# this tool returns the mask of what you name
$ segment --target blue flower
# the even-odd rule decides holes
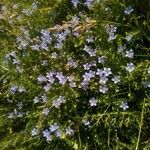
[[[112,74],[111,69],[112,68],[105,68],[104,66],[103,72],[106,77]]]
[[[67,82],[67,78],[66,78],[61,71],[59,74],[59,71],[56,75],[56,76],[59,80],[59,83],[63,85]]]
[[[43,75],[39,75],[37,79],[39,83],[41,83],[47,81],[46,77]]]
[[[22,93],[26,91],[24,87],[25,86],[19,86],[18,88],[18,92]]]
[[[59,129],[59,125],[58,127],[57,123],[53,123],[55,124],[51,125],[49,129],[50,129],[50,132],[54,132]]]
[[[70,67],[77,68],[77,62],[75,61],[71,58],[69,58],[68,61],[68,63],[67,63]]]
[[[50,131],[48,131],[47,129],[43,131],[43,137],[45,137],[47,142],[51,141],[52,139],[52,135],[51,137]]]
[[[94,2],[94,0],[86,0],[86,3],[85,3],[89,9],[91,8]]]
[[[10,88],[10,91],[13,95],[16,91],[17,93],[18,87],[17,85],[16,85],[12,85]]]
[[[83,74],[84,82],[88,82],[92,79],[91,78],[95,77],[95,72],[91,70],[89,72],[85,72],[84,76]]]

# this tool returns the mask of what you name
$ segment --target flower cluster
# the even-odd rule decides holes
[[[110,42],[115,39],[116,39],[116,35],[115,35],[117,28],[116,26],[112,25],[107,25],[106,28],[106,30],[109,36],[108,38],[108,42]]]
[[[52,124],[49,126],[49,127],[42,131],[42,133],[43,137],[47,140],[45,141],[49,142],[53,140],[53,138],[57,137],[55,138],[64,138],[61,136],[67,135],[65,136],[70,136],[74,134],[73,128],[72,130],[70,127],[68,127],[63,130],[62,130],[58,124],[56,123]],[[39,129],[35,128],[34,127],[31,131],[31,135],[34,136],[39,136],[37,135],[41,133],[40,132]]]
[[[65,100],[63,96],[59,96],[59,98],[53,101],[52,107],[53,105],[55,108],[59,108],[62,103],[65,103]]]
[[[19,85],[20,86],[15,85],[11,85],[10,89],[10,93],[15,94],[17,92],[22,93],[26,91],[24,87],[25,86]]]
[[[94,2],[94,0],[86,0],[85,5],[88,5],[86,6],[90,9],[92,6]],[[77,5],[82,2],[78,1],[80,0],[71,0],[72,5],[73,4],[76,9],[77,7]]]

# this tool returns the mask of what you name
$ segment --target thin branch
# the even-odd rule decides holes
[[[142,128],[144,116],[144,112],[145,104],[145,98],[143,104],[142,108],[141,117],[140,121],[139,130],[138,138],[135,150],[138,150],[140,139]]]

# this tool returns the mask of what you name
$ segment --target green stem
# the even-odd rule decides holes
[[[143,104],[142,109],[141,116],[139,128],[138,138],[135,150],[138,150],[140,139],[142,128],[144,116],[144,112],[145,102],[145,98]]]

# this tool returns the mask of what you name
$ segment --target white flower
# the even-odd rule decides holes
[[[19,86],[18,89],[19,92],[21,93],[26,91],[24,87],[25,86]]]
[[[106,77],[112,74],[111,69],[112,68],[105,68],[105,66],[103,72]]]
[[[37,4],[36,3],[32,3],[32,7],[34,11],[35,10],[37,9]]]
[[[12,112],[8,114],[8,118],[10,118],[10,119],[15,117],[14,112]]]
[[[97,106],[97,100],[95,98],[91,98],[89,101],[91,106]]]
[[[120,76],[114,76],[114,78],[112,78],[112,80],[115,84],[119,82],[120,82]]]
[[[87,52],[90,56],[90,57],[95,56],[96,56],[96,50],[93,49],[89,46],[85,45],[84,49],[83,50]]]
[[[54,51],[51,55],[52,58],[56,59],[58,56],[59,55],[55,52]]]
[[[93,37],[94,38],[93,36],[88,36],[86,40],[88,43],[93,43],[94,41]]]
[[[77,31],[72,33],[74,34],[73,35],[77,37],[81,36],[80,35]]]
[[[103,74],[104,76],[104,73],[102,69],[97,69],[96,75],[100,76],[100,78]]]
[[[59,96],[59,98],[53,101],[52,107],[53,106],[57,108],[59,108],[62,103],[65,103],[65,100],[63,96]]]
[[[70,59],[69,57],[68,62],[67,64],[72,67],[75,68],[77,68],[77,62],[75,61],[71,58]]]
[[[124,10],[126,11],[124,11],[126,15],[130,15],[134,10],[131,6],[129,6]]]
[[[35,104],[39,102],[40,101],[38,97],[35,97],[33,100]]]
[[[42,66],[47,66],[48,65],[48,61],[46,60],[42,60],[41,63]]]
[[[116,39],[117,36],[115,34],[117,29],[118,28],[113,25],[107,25],[106,28],[107,33],[109,34],[108,41],[109,42],[113,41],[112,40]]]
[[[106,85],[102,85],[104,86],[100,86],[99,91],[100,92],[104,94],[105,93],[109,90],[108,89]]]
[[[38,135],[39,132],[37,128],[33,128],[31,132],[31,135],[34,136]]]
[[[46,81],[47,80],[45,76],[41,75],[37,78],[38,82],[40,82],[41,83]]]
[[[116,37],[115,33],[109,33],[108,43],[109,42],[110,42],[115,39],[116,39],[117,35]]]
[[[48,99],[46,95],[44,94],[45,95],[41,96],[43,102],[45,103],[47,100]]]
[[[42,114],[47,115],[48,115],[48,114],[50,110],[48,108],[44,108],[42,112]]]
[[[76,9],[78,2],[79,4],[79,0],[71,0],[71,1],[73,4]]]
[[[126,70],[131,73],[133,70],[134,72],[135,66],[133,63],[127,63]]]
[[[144,88],[150,88],[150,81],[146,81],[142,83],[144,84]]]
[[[69,126],[66,130],[66,134],[68,135],[72,135],[74,132]]]
[[[31,48],[33,50],[37,50],[38,51],[40,47],[38,44],[34,44],[36,45],[32,45]]]
[[[17,117],[23,117],[23,114],[25,113],[21,112],[18,112]]]
[[[68,81],[70,82],[74,81],[74,76],[71,76],[71,75],[67,77]]]
[[[104,64],[106,59],[104,56],[102,56],[98,58],[98,62],[102,64]]]
[[[125,38],[128,42],[131,41],[131,40],[133,36],[130,32]]]
[[[77,86],[75,82],[71,82],[68,84],[72,87],[76,87]]]
[[[14,59],[13,60],[13,64],[18,65],[20,64],[20,60],[17,60],[16,58]]]
[[[90,124],[91,123],[87,120],[85,119],[82,121],[85,126],[89,126]]]
[[[51,84],[49,83],[44,86],[44,89],[47,93],[51,88]]]
[[[101,76],[100,79],[99,83],[100,82],[102,84],[106,84],[108,82],[108,78],[105,76]]]
[[[85,70],[89,70],[91,68],[91,64],[87,63],[83,65],[84,69]]]
[[[129,107],[127,103],[128,102],[122,102],[122,105],[121,103],[120,108],[122,108],[124,110],[128,109]]]
[[[132,49],[128,51],[126,51],[126,53],[125,57],[132,58],[133,58],[134,53]]]
[[[23,105],[22,101],[21,103],[20,101],[17,105],[18,109],[22,109]]]
[[[13,7],[13,9],[17,9],[19,5],[18,4],[14,4]]]
[[[29,9],[23,9],[22,12],[24,14],[27,16],[30,16],[32,13],[33,12]]]
[[[123,53],[123,50],[127,48],[126,47],[122,45],[119,45],[117,49],[118,54],[119,53]]]
[[[56,137],[61,137],[62,136],[62,132],[58,129],[57,130],[55,133]]]

